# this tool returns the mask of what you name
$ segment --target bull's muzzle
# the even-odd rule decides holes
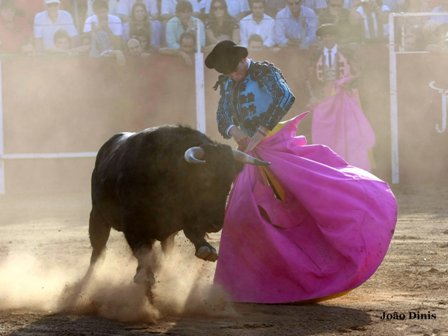
[[[203,164],[207,162],[204,159],[205,153],[202,147],[191,147],[185,151],[184,156],[186,162],[196,164]],[[238,150],[233,150],[233,157],[235,161],[238,161],[246,164],[250,164],[260,166],[269,166],[271,162],[264,161],[256,158],[248,154]]]

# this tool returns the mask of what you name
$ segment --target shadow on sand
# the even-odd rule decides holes
[[[213,317],[202,315],[192,315],[177,317],[166,317],[153,324],[145,323],[121,323],[94,316],[83,316],[56,314],[56,315],[35,316],[36,319],[27,325],[7,335],[13,336],[36,335],[56,335],[61,336],[84,335],[98,336],[131,335],[190,335],[194,336],[247,335],[280,335],[284,336],[295,335],[343,334],[353,331],[364,331],[371,320],[369,314],[359,310],[318,304],[296,305],[274,305],[234,304],[236,313],[231,317]],[[12,319],[19,317],[21,315],[15,314]]]

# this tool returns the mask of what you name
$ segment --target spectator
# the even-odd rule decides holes
[[[138,3],[144,5],[148,16],[148,19],[153,20],[158,20],[159,17],[158,2],[157,0],[120,0],[118,6],[116,14],[121,18],[123,23],[128,22],[131,18],[134,5]]]
[[[225,0],[226,2],[229,14],[233,17],[238,21],[242,18],[250,13],[250,9],[248,0]],[[211,4],[213,0],[207,0],[206,7],[205,11],[208,16],[211,12]]]
[[[211,6],[211,12],[206,22],[206,29],[207,47],[213,47],[217,43],[224,40],[232,40],[237,43],[239,39],[239,29],[238,22],[228,13],[226,1],[224,0],[213,0]]]
[[[118,15],[118,8],[121,2],[123,2],[123,0],[107,0],[108,2],[108,4],[109,14],[116,15]],[[95,14],[93,8],[93,4],[95,0],[87,0],[87,11],[86,15],[87,17],[91,16]]]
[[[157,50],[159,48],[152,48],[151,43],[150,36],[149,38],[148,34],[143,31],[135,31],[134,34],[130,36],[131,39],[135,39],[139,41],[142,48],[143,52],[147,52],[150,53],[152,49],[156,49]]]
[[[101,57],[103,53],[108,54],[113,50],[118,50],[122,49],[122,38],[123,34],[122,25],[120,18],[114,15],[108,14],[108,2],[105,0],[96,0],[93,4],[94,15],[87,18],[84,27],[84,33],[90,36],[91,46],[90,57]]]
[[[54,48],[54,34],[61,29],[65,30],[73,40],[75,45],[78,45],[79,38],[78,33],[75,27],[73,19],[70,13],[59,9],[60,0],[45,0],[45,4],[46,10],[35,15],[34,22],[34,35],[36,48],[38,52]]]
[[[125,41],[129,40],[133,35],[141,35],[146,34],[149,45],[153,48],[159,48],[161,45],[161,41],[162,27],[160,21],[156,20],[150,20],[147,10],[147,8],[144,3],[137,2],[133,6],[130,15],[130,21],[123,25],[123,34]]]
[[[310,8],[317,14],[319,14],[323,9],[327,8],[327,4],[328,0],[303,0],[303,5],[306,7]]]
[[[46,52],[63,54],[71,56],[77,56],[81,54],[88,53],[89,47],[84,45],[76,47],[73,47],[72,40],[68,33],[64,30],[58,30],[54,35],[54,48],[48,50]]]
[[[264,43],[263,39],[260,35],[256,34],[253,34],[249,36],[248,41],[248,45],[247,49],[250,51],[260,51],[264,49]]]
[[[351,19],[350,10],[343,7],[344,0],[328,0],[328,7],[322,10],[319,14],[319,24],[334,24],[339,32],[339,44],[344,44],[352,42],[361,42],[362,37],[361,32],[362,32],[359,22],[358,25],[352,23]]]
[[[196,48],[196,37],[193,33],[189,32],[184,32],[180,37],[180,47],[177,49],[167,48],[163,48],[159,49],[159,53],[166,55],[176,56],[180,57],[187,66],[193,66],[194,62],[194,55]]]
[[[298,46],[302,49],[305,49],[315,42],[318,19],[314,11],[311,9],[302,5],[302,0],[288,0],[286,7],[277,13],[275,20],[275,38],[276,42],[280,47],[293,46]]]
[[[432,16],[427,23],[425,27],[425,29],[430,33],[428,34],[432,34],[436,33],[437,27],[437,26],[445,24],[448,24],[448,14],[446,15],[442,15]],[[448,0],[440,0],[439,5],[432,8],[431,12],[436,14],[443,13],[448,13]]]
[[[132,61],[136,60],[147,59],[149,58],[151,54],[143,49],[142,45],[141,45],[140,41],[134,38],[132,38],[127,41],[126,45],[127,49],[127,58]]]
[[[200,44],[203,48],[205,45],[205,33],[204,24],[198,19],[192,16],[193,12],[193,8],[190,2],[185,0],[179,0],[176,6],[176,16],[172,18],[167,22],[166,27],[166,39],[167,47],[173,49],[179,49],[180,45],[180,39],[181,35],[185,32],[190,32],[196,34],[199,25]]]
[[[399,12],[403,10],[405,5],[406,0],[383,0],[382,3],[384,5],[388,7],[391,12]],[[419,1],[423,1],[425,0],[421,0]]]
[[[261,35],[263,43],[265,47],[273,47],[275,43],[274,40],[274,34],[275,20],[271,17],[264,13],[265,5],[265,0],[252,0],[252,14],[245,17],[240,21],[240,42],[242,46],[248,47],[248,41],[250,36],[254,34]]]
[[[21,52],[25,53],[29,53],[33,52],[32,39],[32,32],[31,25],[23,18],[19,16],[20,12],[14,0],[3,0],[0,4],[0,53],[17,53]]]
[[[328,146],[352,165],[369,171],[371,168],[368,154],[375,142],[375,134],[363,112],[360,105],[357,92],[354,85],[359,76],[359,72],[354,61],[353,52],[349,49],[337,45],[337,27],[332,24],[325,24],[320,26],[317,34],[321,42],[322,46],[311,59],[307,82],[310,93],[310,106],[313,115],[311,132],[313,143],[323,144]]]
[[[276,14],[282,9],[286,7],[287,3],[287,1],[285,0],[267,0],[265,4],[265,13],[270,16],[274,18],[275,18]]]
[[[174,17],[177,13],[176,7],[180,0],[161,0],[161,17],[164,22],[165,20],[165,22]],[[192,11],[195,16],[199,16],[200,14],[200,9],[199,5],[198,0],[185,0],[183,1],[188,1],[191,3],[192,7]]]
[[[388,35],[388,19],[387,15],[390,10],[387,6],[383,5],[381,0],[361,0],[360,5],[352,9],[351,19],[354,24],[358,24],[362,26],[363,36],[363,41],[368,42],[383,42]]]

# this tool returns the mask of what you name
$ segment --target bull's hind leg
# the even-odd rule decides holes
[[[111,228],[95,206],[94,206],[90,214],[89,227],[89,236],[92,248],[92,253],[90,263],[92,265],[96,263],[101,256],[104,250],[110,234]]]
[[[154,275],[152,271],[150,254],[155,240],[148,238],[146,233],[142,231],[137,230],[125,230],[124,234],[127,241],[135,257],[137,258],[138,264],[135,276],[134,277],[134,282],[140,284],[146,285],[150,287],[155,284],[155,279]]]
[[[194,244],[196,251],[194,255],[201,259],[214,262],[218,259],[218,255],[216,249],[208,243],[205,239],[205,233],[192,229],[184,229],[184,233],[189,240]]]

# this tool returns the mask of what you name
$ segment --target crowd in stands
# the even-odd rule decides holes
[[[426,16],[400,17],[395,33],[401,50],[419,50],[423,48],[446,51],[448,42],[448,0],[0,0],[0,54],[52,54],[83,55],[95,58],[106,57],[115,57],[119,63],[124,63],[127,58],[147,58],[156,53],[180,57],[188,64],[192,64],[191,57],[198,45],[207,53],[218,41],[230,39],[247,47],[251,50],[269,49],[276,50],[286,47],[309,49],[317,44],[316,30],[321,24],[332,23],[338,27],[341,44],[387,43],[389,31],[387,15],[391,12],[430,12],[447,14],[430,17]]]

